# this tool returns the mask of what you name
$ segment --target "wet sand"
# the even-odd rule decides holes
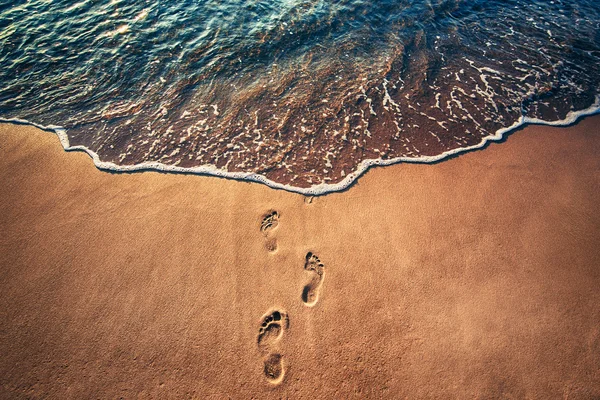
[[[371,170],[347,191],[311,199],[257,184],[207,177],[155,173],[114,174],[98,171],[85,153],[65,153],[54,135],[30,127],[2,124],[0,133],[0,398],[344,398],[548,398],[592,399],[600,396],[600,115],[568,128],[530,126],[511,135],[507,141],[433,165],[405,164]]]

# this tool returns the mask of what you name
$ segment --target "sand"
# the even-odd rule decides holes
[[[207,398],[307,398],[485,398],[590,399],[600,398],[600,115],[568,128],[530,126],[511,135],[507,141],[433,165],[405,164],[371,170],[347,191],[311,199],[262,185],[209,177],[155,173],[114,174],[96,170],[87,154],[63,151],[55,135],[31,127],[0,124],[0,398]]]

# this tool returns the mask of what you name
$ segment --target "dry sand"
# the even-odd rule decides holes
[[[98,171],[84,153],[65,153],[54,135],[26,126],[0,125],[0,398],[312,398],[554,398],[589,399],[600,397],[600,116],[590,117],[571,128],[529,127],[510,136],[505,142],[434,165],[399,165],[371,170],[348,191],[312,199],[259,185],[209,177],[153,173],[115,174]],[[264,374],[264,361],[273,381],[284,368],[283,381],[273,384]],[[278,212],[261,230],[261,219],[273,210]],[[279,310],[264,328],[261,318]],[[304,268],[308,251],[315,256]]]

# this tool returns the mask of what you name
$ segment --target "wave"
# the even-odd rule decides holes
[[[456,155],[484,148],[488,143],[502,141],[508,133],[526,125],[570,126],[578,121],[582,117],[600,114],[600,96],[596,96],[594,104],[587,109],[569,112],[565,119],[554,121],[546,121],[539,119],[522,116],[520,120],[508,127],[500,129],[493,135],[484,138],[478,144],[462,148],[453,149],[435,156],[425,156],[414,158],[399,157],[385,160],[381,159],[369,159],[362,161],[354,172],[348,174],[342,181],[332,184],[323,183],[306,188],[297,187],[276,182],[256,173],[234,172],[229,172],[210,165],[187,168],[163,164],[159,162],[145,162],[134,165],[118,165],[111,162],[101,161],[97,153],[84,146],[79,145],[71,146],[66,131],[63,127],[55,125],[42,125],[18,118],[8,119],[0,118],[1,123],[13,123],[30,125],[46,131],[51,131],[55,133],[66,151],[83,151],[91,157],[95,166],[100,170],[123,173],[130,172],[142,172],[155,171],[169,173],[179,173],[211,176],[265,184],[269,187],[307,196],[320,196],[346,190],[355,183],[357,179],[373,167],[380,166],[388,166],[401,163],[419,163],[428,164],[435,163]]]
[[[101,168],[121,171],[147,169],[215,175],[262,182],[301,193],[322,193],[345,188],[370,166],[409,162],[432,162],[498,139],[499,131],[531,121],[568,121],[572,114],[595,107],[600,90],[600,3],[593,0],[533,0],[387,0],[368,2],[361,0],[205,0],[167,0],[150,4],[142,1],[81,2],[32,0],[0,5],[0,64],[0,117],[6,120],[24,120],[55,129],[66,148],[87,151]]]

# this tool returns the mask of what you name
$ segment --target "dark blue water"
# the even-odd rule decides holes
[[[64,126],[71,146],[82,146],[97,154],[104,165],[129,166],[152,162],[172,166],[223,173],[252,172],[278,183],[304,188],[341,182],[367,160],[426,159],[476,145],[527,117],[551,122],[566,119],[570,114],[593,106],[600,89],[600,4],[591,0],[555,1],[494,0],[374,1],[275,0],[177,1],[0,1],[0,118],[21,118],[41,125]]]

